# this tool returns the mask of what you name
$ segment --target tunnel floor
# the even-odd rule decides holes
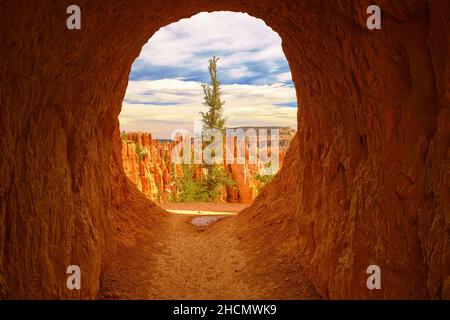
[[[252,246],[248,246],[250,240],[233,234],[233,215],[223,216],[206,225],[197,225],[192,222],[200,215],[170,213],[166,222],[150,238],[143,237],[133,246],[119,247],[111,265],[102,277],[99,299],[262,299],[315,299],[320,298],[309,281],[301,270],[294,275],[288,272],[290,268],[285,261],[278,263],[273,261],[271,252],[266,252],[267,260],[258,259],[258,264],[254,264],[255,251]],[[264,248],[258,250],[258,258]]]

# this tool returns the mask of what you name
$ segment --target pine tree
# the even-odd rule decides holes
[[[217,62],[219,58],[215,56],[209,60],[209,67],[208,67],[211,80],[211,85],[202,84],[204,95],[204,100],[203,105],[208,108],[208,112],[199,112],[202,116],[203,128],[204,130],[213,128],[217,129],[222,130],[224,129],[225,119],[222,114],[223,110],[222,106],[223,106],[225,102],[221,100],[220,84],[218,80],[217,73]]]
[[[144,160],[143,159],[143,149],[139,143],[136,143],[136,152],[140,161]]]
[[[205,201],[209,201],[208,196],[206,191],[203,185],[195,179],[193,171],[196,170],[188,164],[182,164],[182,177],[175,176],[174,179],[178,191],[174,198],[175,202],[184,202]]]
[[[199,112],[202,115],[203,131],[209,129],[216,129],[224,131],[225,127],[225,119],[223,116],[223,106],[225,102],[221,100],[220,84],[217,75],[217,62],[219,58],[215,56],[209,60],[209,67],[208,67],[211,81],[210,85],[203,84],[204,98],[203,105],[209,109],[205,112]],[[220,188],[225,185],[233,185],[234,182],[225,171],[221,165],[214,164],[210,165],[205,164],[202,166],[206,169],[206,173],[202,178],[202,184],[205,190],[206,196],[210,201],[216,201],[220,193]]]

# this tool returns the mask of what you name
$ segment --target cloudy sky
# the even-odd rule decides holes
[[[208,60],[214,55],[220,57],[218,64],[218,76],[221,83],[222,98],[225,102],[224,109],[228,127],[252,125],[278,125],[296,127],[297,102],[288,64],[281,48],[281,38],[261,20],[241,13],[221,12],[213,13],[201,13],[162,28],[152,36],[148,43],[144,46],[140,55],[133,64],[125,97],[120,116],[121,130],[130,131],[147,131],[159,138],[168,138],[173,130],[180,128],[192,130],[193,121],[201,119],[199,112],[204,111],[202,83],[209,83]]]

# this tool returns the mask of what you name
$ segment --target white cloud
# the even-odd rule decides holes
[[[142,81],[131,81],[130,85],[133,89],[127,93],[120,117],[121,129],[128,131],[147,131],[154,132],[156,137],[168,138],[173,129],[184,128],[192,130],[193,122],[200,119],[199,112],[205,110],[203,104],[203,91],[199,82],[164,79],[166,80]],[[224,109],[224,114],[227,118],[227,126],[231,127],[245,125],[286,125],[296,128],[296,108],[286,107],[280,107],[279,104],[289,103],[296,100],[294,88],[286,86],[272,85],[246,85],[234,84],[221,86],[222,98],[225,102]],[[159,105],[161,104],[180,102],[180,104]],[[126,101],[139,101],[143,103],[130,103]],[[153,93],[148,97],[147,92]]]
[[[249,70],[246,66],[241,66],[243,67],[235,68],[228,70],[228,75],[233,78],[241,78],[245,76],[251,76],[255,74]]]
[[[188,19],[184,19],[160,29],[143,48],[139,57],[132,69],[137,75],[141,70],[141,74],[129,82],[120,117],[121,129],[129,131],[151,131],[156,137],[167,138],[175,128],[191,128],[194,121],[200,119],[199,112],[203,110],[203,90],[197,77],[191,77],[191,72],[207,74],[208,60],[213,53],[221,56],[218,65],[219,78],[222,82],[222,99],[226,101],[223,114],[228,117],[227,126],[254,125],[287,125],[296,128],[296,108],[284,106],[296,101],[295,90],[292,86],[284,85],[292,80],[281,47],[281,38],[261,20],[242,13],[215,12],[198,14]],[[152,77],[146,78],[159,80],[142,80],[147,72],[152,72]],[[171,73],[170,79],[165,73],[168,69]],[[262,81],[244,80],[254,78]],[[185,79],[194,79],[197,81],[185,81]]]
[[[147,46],[143,48],[140,58],[158,65],[178,65],[198,67],[199,59],[204,66],[208,58],[199,58],[198,55],[206,51],[217,50],[227,52],[236,52],[235,59],[237,56],[240,63],[243,58],[257,61],[262,59],[275,58],[285,59],[281,49],[281,38],[274,32],[261,20],[242,13],[222,12],[214,12],[212,13],[200,13],[188,19],[184,19],[162,28],[152,36]],[[223,61],[224,66],[231,64],[236,60]],[[258,54],[246,53],[246,51],[261,50]]]
[[[284,82],[292,80],[292,76],[290,72],[283,72],[285,73],[281,73],[277,75],[277,80],[280,82]]]

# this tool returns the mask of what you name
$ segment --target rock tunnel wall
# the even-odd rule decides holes
[[[6,298],[94,298],[98,289],[99,277],[118,241],[131,241],[129,235],[156,229],[163,220],[163,212],[137,193],[124,176],[120,158],[120,142],[117,119],[127,84],[131,65],[150,36],[162,26],[202,11],[228,10],[248,13],[263,20],[281,36],[298,95],[298,140],[291,152],[291,165],[286,164],[274,183],[239,217],[244,223],[263,208],[269,209],[251,224],[239,224],[241,231],[264,233],[267,219],[292,219],[298,231],[298,248],[304,268],[320,294],[327,298],[393,298],[428,297],[450,297],[450,125],[448,48],[450,14],[447,0],[373,1],[382,7],[382,30],[368,31],[365,27],[367,1],[251,1],[247,0],[201,1],[150,1],[146,0],[76,1],[82,12],[82,30],[70,31],[65,28],[67,1],[54,2],[6,0],[0,12],[1,27],[0,156],[0,296]],[[82,269],[82,290],[73,293],[65,288],[66,267],[77,263]],[[368,264],[379,264],[382,270],[382,290],[369,293],[365,285]],[[278,190],[293,190],[286,202]],[[279,195],[276,202],[270,195]]]

